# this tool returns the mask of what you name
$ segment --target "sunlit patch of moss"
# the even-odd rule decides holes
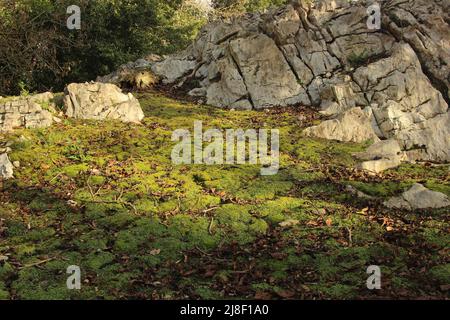
[[[305,219],[304,211],[305,205],[305,201],[301,199],[285,197],[281,197],[275,200],[268,201],[263,204],[257,206],[257,210],[258,214],[268,222],[272,224],[277,224],[288,219],[296,219],[300,220]]]
[[[145,198],[143,199],[137,200],[134,204],[136,208],[139,212],[144,212],[142,213],[148,214],[157,213],[158,211],[158,203],[155,199],[151,199]]]
[[[300,139],[290,146],[286,145],[288,152],[292,153],[297,159],[314,164],[318,164],[324,161],[327,161],[332,163],[345,164],[350,166],[355,164],[355,160],[351,155],[354,153],[363,151],[368,144],[362,144],[342,143],[320,139],[313,139],[300,137]]]
[[[277,250],[285,255],[280,261],[262,248],[261,255],[252,254],[256,267],[266,274],[249,290],[281,293],[292,274],[307,278],[309,293],[316,297],[346,299],[365,294],[365,268],[370,264],[383,265],[383,276],[391,282],[393,290],[423,290],[409,265],[411,260],[426,251],[426,262],[421,262],[428,270],[443,263],[442,251],[449,243],[445,210],[433,212],[426,221],[419,213],[402,214],[402,222],[415,231],[388,232],[380,217],[392,218],[398,224],[395,212],[375,207],[381,199],[356,201],[341,189],[347,183],[372,196],[384,198],[396,195],[418,181],[431,189],[448,194],[448,167],[405,165],[375,179],[357,175],[331,183],[326,169],[331,165],[335,169],[355,166],[356,162],[351,153],[362,151],[368,144],[341,143],[302,137],[300,129],[310,124],[299,122],[294,112],[236,112],[181,102],[153,93],[138,94],[146,115],[142,125],[126,124],[115,121],[89,121],[68,119],[57,125],[41,130],[17,130],[6,138],[13,141],[11,159],[20,161],[21,167],[15,169],[15,179],[4,182],[5,192],[0,208],[0,254],[8,256],[15,265],[3,280],[0,268],[0,295],[12,293],[14,298],[100,298],[104,299],[144,297],[179,298],[190,292],[194,298],[224,298],[216,288],[233,280],[235,273],[230,265],[218,269],[213,277],[206,279],[197,273],[176,280],[176,287],[160,285],[175,281],[172,265],[189,270],[197,268],[197,254],[213,259],[227,246],[247,252],[276,234]],[[280,128],[281,167],[277,175],[262,178],[259,165],[172,165],[170,156],[172,147],[171,136],[173,129],[187,128],[192,131],[195,120],[202,120],[205,128]],[[89,282],[84,282],[81,292],[67,292],[65,268],[71,264],[81,266]],[[422,277],[432,284],[439,281],[429,272]],[[299,223],[284,228],[278,224],[290,219]],[[248,264],[247,257],[237,257],[238,264]],[[358,213],[364,205],[372,209],[366,214]],[[40,262],[39,267],[18,268]]]
[[[200,217],[194,218],[187,215],[180,215],[173,216],[169,221],[169,226],[168,233],[172,236],[176,238],[198,247],[206,249],[209,249],[217,245],[220,240],[220,233],[210,234],[210,220],[204,217]]]
[[[193,176],[196,182],[208,189],[215,189],[220,191],[224,191],[228,193],[233,194],[237,192],[241,189],[244,182],[258,175],[259,168],[254,167],[238,168],[234,166],[217,167],[214,166],[207,169],[209,170],[196,170],[193,172]]]
[[[268,229],[268,224],[262,219],[253,217],[249,212],[252,208],[251,206],[243,206],[231,204],[227,204],[217,209],[215,217],[216,217],[218,223],[218,227],[223,230],[225,239],[228,241],[235,241],[241,244],[249,243],[257,237],[265,234]]]
[[[204,210],[208,208],[214,207],[220,204],[221,200],[220,197],[213,196],[209,195],[205,195],[201,193],[198,193],[194,190],[192,190],[187,193],[180,200],[180,208],[182,211],[197,210]]]
[[[429,188],[431,190],[443,193],[450,197],[450,184],[448,183],[445,184],[441,182],[434,180],[430,180],[425,183],[425,187]]]
[[[235,193],[235,197],[245,200],[267,200],[274,199],[278,195],[284,194],[288,192],[294,185],[292,181],[288,181],[278,180],[280,179],[277,175],[275,179],[274,177],[267,176],[265,177],[259,177],[253,180],[248,181],[242,188]]]
[[[64,167],[62,170],[62,172],[72,178],[76,177],[82,172],[88,171],[89,167],[87,164],[75,164],[77,165],[72,165]]]
[[[36,250],[36,246],[32,244],[21,244],[15,248],[15,250],[18,256],[28,256],[33,254]]]
[[[106,178],[102,176],[96,175],[89,177],[89,183],[93,186],[100,186],[104,184],[106,180]]]

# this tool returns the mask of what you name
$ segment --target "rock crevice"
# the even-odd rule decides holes
[[[199,84],[189,92],[197,97],[204,97],[209,105],[233,109],[261,109],[299,104],[316,108],[330,119],[306,131],[307,135],[344,141],[359,141],[368,137],[376,143],[379,139],[395,141],[405,153],[402,161],[450,161],[449,103],[450,87],[450,17],[448,0],[380,0],[382,24],[380,30],[369,29],[367,22],[369,18],[367,10],[373,1],[323,0],[295,0],[289,5],[260,14],[249,14],[211,23],[205,26],[194,43],[183,52],[149,64],[153,73],[165,83],[178,86],[187,82]],[[354,124],[347,119],[355,119]]]

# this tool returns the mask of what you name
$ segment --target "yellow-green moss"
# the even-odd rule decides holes
[[[416,182],[424,183],[430,189],[449,194],[448,167],[427,167],[420,165],[405,165],[389,171],[388,175],[375,178],[351,173],[356,161],[350,154],[364,150],[367,144],[342,143],[301,137],[301,125],[294,110],[259,112],[251,111],[235,112],[177,101],[152,92],[138,95],[146,116],[141,126],[113,121],[89,121],[68,119],[47,129],[19,130],[7,135],[6,139],[13,141],[10,159],[20,161],[21,167],[15,169],[15,179],[4,182],[0,208],[0,255],[7,256],[15,263],[0,262],[0,299],[73,299],[156,298],[202,298],[247,298],[262,290],[279,296],[290,286],[289,279],[301,279],[309,289],[298,287],[298,291],[310,298],[328,298],[345,299],[371,295],[364,291],[365,269],[370,264],[381,264],[395,291],[415,290],[427,281],[431,285],[420,289],[430,295],[439,295],[438,285],[447,281],[448,267],[442,252],[449,244],[447,214],[443,211],[432,211],[426,217],[421,213],[401,213],[383,208],[380,204],[383,199],[396,195]],[[192,129],[195,120],[202,120],[207,128],[264,128],[281,130],[281,166],[278,175],[266,177],[260,176],[260,166],[250,165],[186,165],[174,166],[171,161],[172,130],[183,128]],[[84,279],[81,292],[67,291],[65,268],[71,264],[80,265]],[[248,268],[251,278],[247,293],[228,295],[229,281],[240,281],[236,277]],[[370,200],[357,199],[344,191],[348,184],[374,197]],[[288,228],[280,227],[280,221],[295,220],[296,224]],[[206,265],[216,269],[211,277],[204,277]],[[395,229],[389,232],[384,221],[393,221]]]

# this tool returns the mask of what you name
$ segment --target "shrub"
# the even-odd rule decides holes
[[[103,75],[113,71],[121,64],[134,60],[149,53],[166,54],[179,50],[191,42],[200,26],[205,22],[205,18],[196,6],[191,5],[185,0],[82,0],[78,1],[82,14],[82,30],[68,30],[65,23],[68,17],[66,9],[73,4],[73,0],[3,0],[0,4],[0,76],[0,95],[17,94],[25,88],[30,91],[61,90],[66,83],[93,80],[99,75]]]

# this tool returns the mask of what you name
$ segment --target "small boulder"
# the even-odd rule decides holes
[[[420,184],[415,184],[407,191],[398,197],[395,197],[390,199],[383,204],[387,207],[394,209],[404,209],[408,210],[423,209],[433,209],[444,208],[450,206],[450,200],[445,194],[438,192],[432,191],[426,188]]]
[[[401,164],[405,157],[398,142],[393,139],[388,140],[380,141],[371,146],[364,152],[353,154],[358,158],[365,161],[361,163],[358,167],[363,170],[375,173],[379,173],[388,169],[397,167]]]
[[[13,176],[13,171],[14,167],[9,158],[7,154],[8,153],[3,153],[1,154],[0,155],[0,177],[6,180],[12,178]]]
[[[398,167],[401,163],[401,161],[398,157],[397,159],[381,159],[377,160],[365,161],[361,163],[357,166],[359,170],[360,169],[366,171],[370,173],[380,173],[386,170],[391,169]]]
[[[347,185],[346,187],[346,191],[359,198],[366,199],[373,199],[375,198],[361,191],[350,185]]]
[[[116,85],[101,83],[89,83],[81,84],[73,83],[66,86],[65,93],[64,102],[66,109],[66,116],[79,119],[91,119],[95,120],[112,119],[116,119],[125,122],[139,123],[144,118],[144,114],[137,99],[130,93],[128,95],[123,93]]]
[[[359,159],[364,160],[374,160],[386,158],[386,159],[390,159],[401,156],[402,152],[401,148],[399,144],[396,140],[392,139],[390,140],[386,140],[380,141],[372,145],[364,152],[355,153],[354,155]]]

